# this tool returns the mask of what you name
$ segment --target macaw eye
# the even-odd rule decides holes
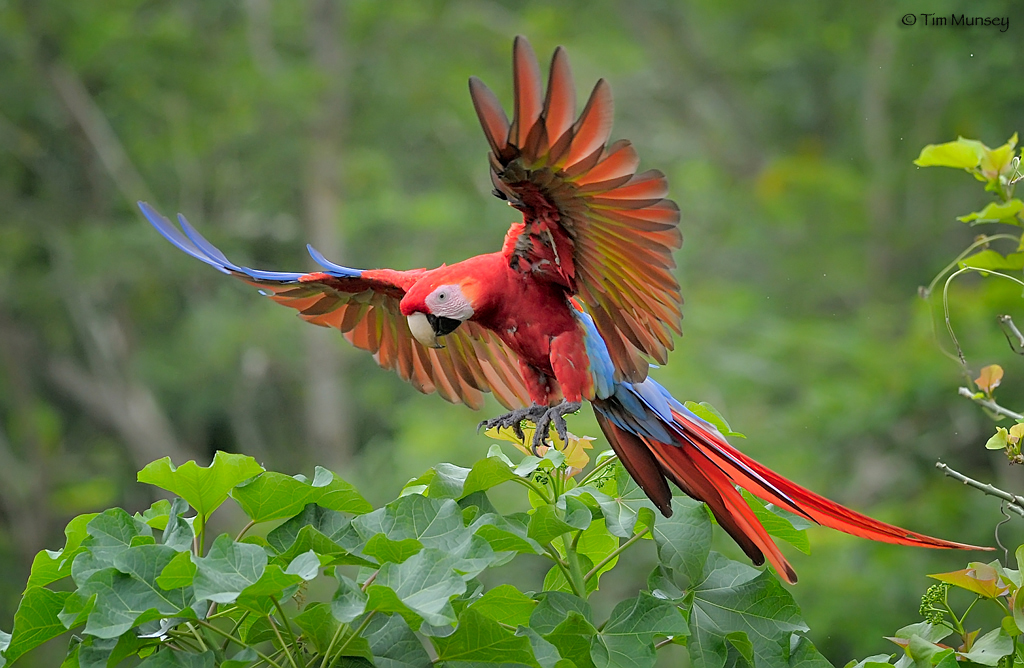
[[[445,301],[447,298],[447,293],[443,291],[437,294],[437,299],[440,303],[441,302]]]

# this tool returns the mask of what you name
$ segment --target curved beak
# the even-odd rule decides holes
[[[413,335],[420,343],[429,348],[445,348],[437,339],[453,332],[462,324],[460,320],[417,312],[408,316],[408,324]]]
[[[444,347],[438,341],[437,335],[427,317],[427,315],[421,312],[417,312],[409,315],[407,319],[412,334],[421,344],[429,348],[440,348]]]

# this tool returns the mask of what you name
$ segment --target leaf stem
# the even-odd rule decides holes
[[[278,663],[252,646],[247,644],[231,634],[204,620],[198,620],[198,624],[225,638],[241,647],[251,647],[260,658],[269,665],[275,668],[282,668]]]
[[[619,460],[617,455],[612,455],[596,466],[580,481],[579,486],[582,487],[592,480],[596,474],[614,462]]]
[[[651,531],[651,527],[646,527],[644,530],[632,536],[624,543],[594,566],[584,577],[585,582],[589,580],[600,572],[601,569],[625,550]]]
[[[995,413],[1017,420],[1024,420],[1024,415],[1013,411],[1001,406],[994,401],[980,397],[976,397],[974,393],[969,388],[961,386],[958,390],[959,394],[990,410]]]
[[[252,520],[246,524],[241,530],[238,534],[235,539],[236,542],[240,541],[249,530],[256,524],[256,520]]]
[[[297,640],[291,628],[291,625],[285,613],[281,604],[276,596],[271,595],[270,598],[282,619],[282,623],[293,647],[297,647]]]
[[[568,568],[569,582],[572,588],[577,595],[585,600],[587,599],[586,586],[586,579],[582,571],[579,560],[579,555],[576,549],[576,543],[572,541],[568,532],[561,536],[562,541],[566,552],[565,559]]]
[[[550,504],[551,500],[546,489],[535,482],[530,478],[524,478],[517,476],[511,479],[512,480],[531,489],[539,496],[543,499],[545,503]]]
[[[285,654],[292,668],[299,668],[295,659],[284,640],[277,625],[274,621],[272,615],[268,613],[267,617],[268,621],[283,649],[285,650]]]
[[[204,640],[198,632],[198,631],[190,622],[186,622],[186,626],[199,643],[201,648],[204,652],[208,650],[208,648]]]
[[[245,611],[239,618],[235,623],[230,633],[232,637],[250,613],[249,611]],[[222,652],[226,651],[228,644],[231,640],[225,639],[224,643],[222,646]]]
[[[359,637],[366,628],[377,611],[370,611],[361,623],[345,641],[341,645],[336,652],[336,656],[339,656],[347,647],[354,638]]]
[[[928,286],[924,291],[923,295],[926,299],[931,293],[938,282],[946,273],[955,267],[972,251],[980,246],[985,245],[995,240],[1002,239],[1012,240],[1020,242],[1019,238],[1011,234],[996,234],[981,237],[969,246],[951,262],[936,275]]]
[[[955,470],[942,462],[936,462],[936,467],[946,475],[953,478],[986,494],[1000,499],[1007,502],[1007,507],[1014,512],[1023,517],[1024,517],[1024,497],[1012,494],[987,483],[982,483]]]

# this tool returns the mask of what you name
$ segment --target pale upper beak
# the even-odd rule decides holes
[[[426,315],[420,311],[409,315],[407,319],[412,334],[420,343],[429,348],[444,348],[439,342],[434,330]]]

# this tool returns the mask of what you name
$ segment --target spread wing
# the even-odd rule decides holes
[[[470,93],[490,146],[491,175],[496,195],[523,212],[523,221],[510,228],[504,250],[513,268],[562,285],[582,300],[610,350],[619,380],[642,381],[649,367],[641,352],[664,364],[673,345],[673,333],[680,333],[682,297],[674,273],[673,251],[681,246],[678,206],[668,198],[666,177],[658,170],[635,173],[640,160],[628,141],[620,140],[608,145],[613,107],[609,86],[603,79],[598,81],[582,113],[576,118],[574,84],[566,55],[560,46],[553,55],[546,96],[542,94],[540,71],[533,51],[525,37],[516,37],[513,50],[514,108],[511,124],[494,94],[478,78],[470,78]]]
[[[517,357],[492,333],[473,323],[466,323],[444,338],[445,349],[429,349],[416,341],[399,309],[401,299],[424,271],[356,270],[333,264],[310,247],[310,254],[325,271],[308,273],[262,271],[235,265],[203,237],[179,214],[180,229],[147,204],[139,202],[140,209],[152,225],[179,249],[225,273],[235,276],[258,288],[273,300],[297,310],[302,319],[317,325],[338,328],[352,344],[371,353],[381,367],[392,370],[423,393],[436,392],[451,403],[464,403],[475,409],[483,406],[483,392],[492,392],[500,403],[509,409],[530,405],[528,392],[521,379]]]

